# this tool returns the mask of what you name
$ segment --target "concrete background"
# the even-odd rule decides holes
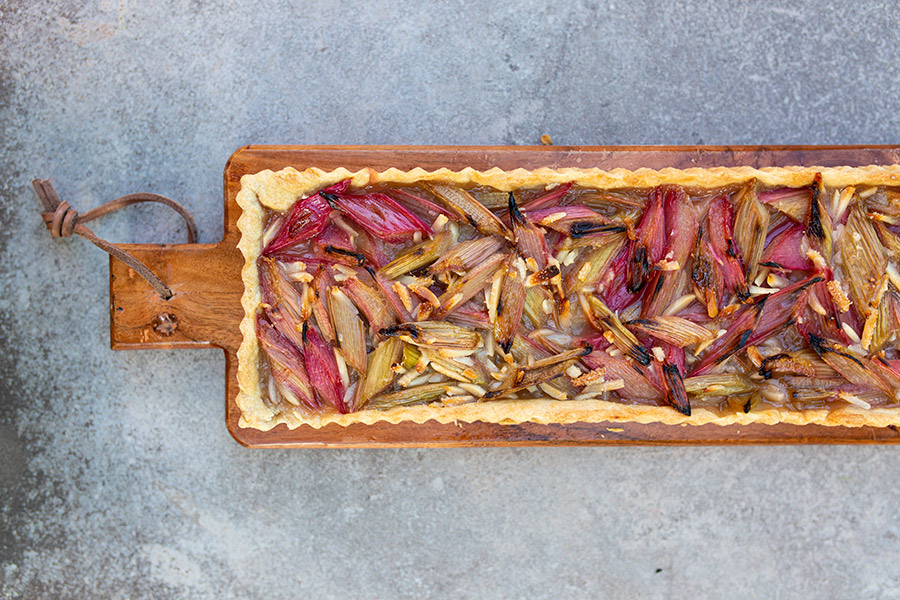
[[[650,1],[507,2],[251,2],[0,2],[0,344],[0,595],[4,598],[164,598],[299,597],[324,598],[491,598],[900,597],[900,464],[897,447],[583,448],[348,451],[248,451],[232,441],[223,423],[224,361],[220,351],[112,352],[108,349],[107,258],[84,240],[51,241],[40,220],[30,178],[48,176],[81,211],[124,193],[148,189],[182,200],[198,218],[203,242],[217,241],[222,233],[221,173],[229,153],[244,143],[532,144],[545,132],[560,144],[898,143],[900,52],[896,6],[887,2],[715,1],[658,6]],[[95,230],[115,241],[181,241],[184,231],[162,208],[141,207],[107,218]]]

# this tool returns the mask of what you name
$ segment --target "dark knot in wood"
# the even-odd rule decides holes
[[[176,330],[178,326],[178,320],[176,316],[170,313],[165,312],[157,315],[153,324],[153,329],[160,335],[167,337],[173,334]]]

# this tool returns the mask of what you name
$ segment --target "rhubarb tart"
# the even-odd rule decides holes
[[[424,171],[287,169],[243,176],[239,194],[244,316],[238,368],[240,425],[259,429],[410,421],[518,423],[633,422],[700,425],[763,423],[889,426],[900,421],[900,166],[849,168],[727,168],[649,171],[578,169]]]

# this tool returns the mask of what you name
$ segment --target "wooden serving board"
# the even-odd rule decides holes
[[[116,259],[110,258],[111,347],[116,350],[221,347],[226,356],[226,424],[236,441],[250,447],[353,447],[526,445],[899,443],[900,434],[896,428],[856,428],[782,425],[720,426],[671,426],[660,424],[608,423],[563,425],[462,423],[445,425],[436,423],[356,425],[344,428],[332,425],[318,430],[306,426],[290,431],[283,424],[268,432],[238,427],[236,351],[241,340],[239,325],[242,315],[240,270],[244,259],[236,248],[240,235],[236,226],[240,210],[235,201],[242,175],[268,169],[318,167],[327,170],[344,166],[352,171],[363,167],[435,170],[442,167],[458,170],[469,166],[480,170],[549,167],[641,168],[737,166],[853,166],[900,163],[900,146],[788,147],[762,146],[712,147],[470,147],[326,146],[245,146],[231,155],[224,172],[225,210],[224,238],[217,244],[154,245],[122,245],[159,275],[174,290],[174,297],[164,302],[142,278]]]

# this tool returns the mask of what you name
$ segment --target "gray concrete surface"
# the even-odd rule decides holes
[[[342,451],[248,451],[232,441],[223,424],[224,360],[218,351],[113,353],[108,349],[107,270],[105,255],[82,240],[52,241],[40,222],[29,183],[33,176],[53,177],[61,194],[82,211],[120,194],[147,189],[181,199],[198,217],[203,242],[221,236],[221,173],[228,154],[244,143],[395,143],[528,144],[545,132],[562,144],[829,143],[898,143],[900,53],[897,8],[890,2],[709,1],[700,3],[606,2],[311,2],[69,2],[0,2],[0,344],[0,595],[4,598],[520,598],[852,598],[900,598],[900,460],[894,447],[599,448]],[[116,241],[176,241],[184,232],[165,210],[145,206],[107,219],[95,229]]]

